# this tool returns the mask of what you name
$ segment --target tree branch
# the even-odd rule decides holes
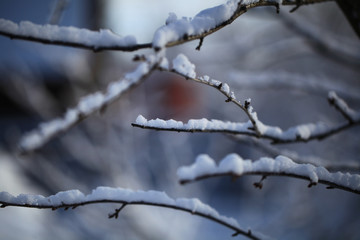
[[[97,92],[84,97],[80,100],[75,108],[68,109],[62,118],[58,118],[51,121],[40,124],[38,128],[24,135],[21,139],[19,145],[21,154],[24,154],[36,150],[40,148],[56,136],[61,133],[65,132],[80,122],[96,112],[103,110],[126,93],[141,83],[151,74],[164,59],[158,56],[149,56],[146,61],[140,64],[134,72],[126,74],[124,78],[115,82],[109,84],[105,93]]]
[[[161,27],[155,32],[153,42],[153,47],[155,50],[159,50],[165,47],[170,47],[182,44],[186,42],[198,39],[203,39],[207,36],[217,31],[230,24],[240,16],[252,8],[264,6],[274,6],[279,12],[279,5],[304,5],[325,2],[334,0],[301,0],[297,1],[287,0],[280,0],[276,1],[272,0],[233,0],[221,5],[211,8],[206,9],[200,12],[192,18],[182,18],[178,20],[167,21],[167,24]],[[226,14],[221,14],[215,17],[213,12],[226,12]]]
[[[133,51],[145,48],[151,48],[151,43],[141,44],[136,44],[136,39],[132,36],[121,37],[108,30],[101,29],[100,31],[91,31],[87,29],[81,29],[74,27],[68,27],[53,25],[40,25],[32,23],[28,21],[24,21],[17,24],[9,20],[3,19],[0,18],[0,35],[6,36],[12,39],[19,39],[47,44],[67,46],[92,50],[96,52],[98,51],[107,50]]]
[[[315,166],[323,166],[329,171],[333,172],[337,171],[356,172],[360,172],[360,163],[356,161],[348,161],[342,160],[341,162],[327,161],[318,157],[314,156],[300,156],[294,151],[286,149],[281,150],[272,145],[270,145],[264,142],[259,140],[259,139],[241,136],[240,135],[228,134],[231,139],[241,143],[241,144],[245,144],[256,148],[265,154],[272,158],[274,158],[280,155],[287,157],[291,159],[296,163],[305,164],[309,163]]]
[[[231,154],[227,156],[217,165],[213,159],[206,155],[199,155],[195,163],[190,166],[185,166],[178,169],[179,183],[184,184],[208,178],[223,176],[229,176],[236,178],[246,175],[260,175],[265,177],[270,176],[281,176],[297,178],[307,180],[310,182],[309,187],[316,185],[318,183],[328,185],[328,188],[335,188],[350,192],[357,194],[360,194],[360,175],[356,174],[331,173],[327,171],[324,167],[316,167],[310,164],[297,164],[287,157],[279,156],[274,159],[270,158],[262,158],[253,162],[250,160],[244,160],[236,154]],[[260,186],[264,179],[256,185]]]
[[[333,0],[301,0],[297,1],[287,0],[254,0],[250,1],[246,0],[234,0],[221,5],[201,11],[193,18],[188,18],[176,19],[159,28],[154,34],[153,43],[137,44],[135,38],[129,36],[122,38],[108,30],[100,30],[100,32],[91,31],[86,29],[80,29],[72,27],[61,27],[53,25],[39,25],[26,21],[19,24],[4,19],[0,19],[0,35],[8,37],[12,39],[18,39],[56,45],[68,46],[98,51],[108,50],[131,51],[153,47],[156,51],[166,47],[170,47],[182,44],[197,39],[202,39],[211,34],[230,24],[249,9],[262,6],[275,6],[278,12],[280,4],[285,5],[304,5],[331,1]],[[219,10],[228,13],[215,17],[211,14]]]
[[[72,190],[58,193],[48,197],[44,197],[40,195],[32,195],[20,194],[19,196],[15,197],[6,192],[0,192],[0,200],[1,208],[11,206],[44,209],[51,209],[55,210],[61,208],[67,209],[85,205],[103,203],[117,203],[124,204],[118,209],[116,209],[115,214],[109,214],[110,218],[114,217],[117,218],[118,214],[125,206],[132,205],[143,205],[159,207],[172,209],[190,213],[210,220],[235,231],[235,234],[240,234],[250,239],[261,239],[261,234],[259,234],[250,230],[243,230],[235,219],[226,217],[219,214],[216,210],[196,199],[188,199],[184,198],[174,199],[168,197],[166,193],[155,191],[135,191],[126,189],[105,187],[98,187],[90,194],[85,196],[83,193],[78,190]]]

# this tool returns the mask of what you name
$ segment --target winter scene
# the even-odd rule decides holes
[[[110,240],[165,239],[173,240],[264,239],[296,240],[337,239],[360,240],[360,3],[356,0],[211,0],[207,1],[141,0],[128,1],[120,0],[1,0],[0,9],[0,239]]]

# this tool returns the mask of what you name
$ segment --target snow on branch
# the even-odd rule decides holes
[[[59,134],[66,131],[84,119],[96,112],[105,108],[122,96],[122,95],[138,85],[160,64],[161,65],[168,60],[153,56],[149,56],[146,62],[141,63],[133,72],[126,74],[124,78],[109,84],[105,93],[98,92],[82,97],[75,108],[68,109],[62,118],[58,118],[48,122],[41,123],[38,128],[24,135],[20,141],[19,147],[21,152],[24,153],[30,152],[40,148],[53,138]]]
[[[160,119],[152,120],[148,120],[140,115],[131,126],[149,129],[184,132],[218,132],[247,135],[259,138],[270,139],[274,144],[283,143],[306,142],[313,140],[321,140],[346,129],[360,124],[360,112],[356,112],[348,107],[344,100],[340,98],[333,92],[329,92],[329,102],[335,106],[344,116],[348,121],[333,126],[329,126],[322,122],[303,124],[292,127],[284,131],[279,126],[270,126],[263,123],[258,119],[257,114],[250,105],[251,99],[245,100],[244,104],[237,100],[235,94],[230,88],[228,84],[212,79],[208,76],[196,77],[195,65],[190,62],[185,55],[179,54],[173,61],[173,65],[170,71],[184,77],[188,80],[190,80],[210,86],[216,89],[227,97],[226,102],[233,102],[245,112],[251,122],[242,123],[224,122],[219,120],[195,119],[191,119],[186,123],[174,120],[164,120]],[[164,71],[170,68],[163,69],[157,68]]]
[[[197,199],[180,198],[176,199],[170,198],[166,193],[150,190],[152,191],[135,191],[127,189],[104,187],[99,187],[94,189],[91,194],[85,195],[78,190],[72,190],[56,193],[58,194],[47,197],[39,195],[21,194],[16,197],[6,192],[0,192],[0,199],[1,209],[10,206],[44,209],[51,209],[55,210],[61,208],[67,209],[90,204],[107,203],[118,203],[123,205],[113,213],[109,214],[109,218],[118,218],[120,212],[125,206],[132,205],[145,205],[173,209],[186,212],[208,219],[235,231],[234,235],[238,235],[240,234],[249,238],[250,239],[261,239],[263,236],[251,230],[245,230],[239,226],[238,222],[235,219],[226,217],[219,214],[216,210]]]
[[[6,36],[15,39],[20,39],[48,44],[68,46],[83,48],[96,51],[109,50],[134,51],[140,49],[153,47],[156,51],[165,47],[169,47],[185,43],[196,39],[200,39],[199,50],[203,40],[207,36],[232,23],[238,17],[252,8],[262,6],[275,6],[278,13],[279,9],[279,5],[294,5],[297,7],[308,4],[319,3],[334,0],[234,0],[230,0],[224,4],[211,8],[205,9],[192,18],[184,17],[178,20],[175,14],[171,13],[166,21],[166,25],[160,27],[154,34],[152,43],[137,44],[136,39],[132,36],[120,37],[109,30],[91,31],[87,29],[81,29],[73,27],[61,27],[54,25],[39,25],[28,21],[24,21],[17,24],[9,20],[4,19],[0,19],[0,35]]]
[[[241,143],[242,144],[248,145],[256,148],[270,157],[274,158],[280,155],[287,157],[293,160],[294,162],[303,164],[308,163],[317,166],[324,166],[327,170],[332,172],[337,171],[356,172],[360,172],[360,163],[357,161],[346,160],[342,159],[343,160],[339,162],[329,161],[316,156],[300,156],[297,152],[286,149],[279,149],[274,146],[255,138],[246,137],[239,135],[230,135],[226,135],[228,136],[233,140]]]
[[[46,24],[48,25],[40,25],[27,21],[23,21],[18,24],[8,20],[0,18],[0,34],[14,39],[19,39],[57,45],[69,46],[89,49],[95,51],[110,50],[133,51],[144,48],[150,48],[152,44],[138,44],[134,36],[128,36],[122,37],[106,29],[102,29],[99,31],[91,31],[87,29],[82,29],[74,27],[69,27]]]
[[[180,19],[173,13],[170,14],[165,25],[161,27],[155,32],[152,44],[153,48],[157,50],[167,47],[173,46],[197,39],[200,39],[199,49],[204,38],[205,37],[232,23],[237,18],[252,8],[262,6],[272,6],[276,7],[278,13],[280,4],[285,5],[294,5],[299,6],[307,4],[317,3],[329,1],[330,0],[253,0],[229,0],[224,4],[211,8],[206,9],[200,12],[192,18],[184,17]]]
[[[263,176],[261,181],[254,184],[257,187],[262,188],[262,181],[269,176],[283,176],[304,179],[310,181],[309,187],[316,185],[318,183],[328,185],[328,188],[335,188],[354,193],[360,194],[360,175],[356,174],[342,173],[341,172],[333,173],[328,172],[324,167],[316,167],[310,164],[297,164],[287,157],[279,156],[274,159],[272,158],[260,158],[258,161],[244,160],[237,154],[228,154],[217,166],[214,160],[207,155],[198,155],[195,163],[190,166],[184,166],[179,168],[177,173],[179,178],[180,183],[184,184],[208,178],[220,176],[231,176],[237,178],[246,175],[259,175]]]
[[[179,54],[173,61],[173,65],[171,71],[172,72],[177,74],[187,79],[187,80],[191,80],[214,88],[221,92],[227,99],[224,101],[233,103],[239,107],[245,112],[252,124],[252,128],[257,135],[261,135],[264,131],[263,124],[258,120],[257,113],[253,111],[251,104],[251,99],[244,100],[244,104],[237,100],[234,92],[231,90],[229,85],[218,80],[212,79],[208,76],[196,77],[195,66],[196,65],[192,64],[184,54]]]

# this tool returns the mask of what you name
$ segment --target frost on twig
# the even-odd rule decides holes
[[[39,42],[47,44],[51,44],[78,47],[88,49],[95,51],[107,50],[111,50],[134,51],[143,48],[148,48],[152,46],[149,44],[137,44],[136,38],[132,36],[128,36],[122,37],[106,29],[102,29],[99,31],[93,31],[86,29],[82,29],[74,27],[69,27],[53,25],[40,25],[27,21],[23,21],[18,24],[8,20],[0,18],[0,34],[15,39],[20,39]]]
[[[260,158],[258,161],[244,160],[237,154],[228,154],[217,166],[214,160],[207,155],[199,155],[195,163],[189,166],[180,167],[177,173],[179,177],[179,181],[183,184],[207,178],[222,176],[227,176],[238,177],[246,175],[277,176],[293,177],[310,181],[309,187],[317,184],[318,183],[327,185],[331,188],[336,188],[358,194],[360,194],[360,175],[356,174],[342,173],[341,172],[333,173],[328,172],[324,167],[316,167],[310,164],[297,164],[287,157],[279,156],[274,159],[272,158]]]
[[[180,198],[176,199],[170,198],[166,193],[150,190],[152,191],[135,191],[127,189],[104,187],[99,187],[94,189],[91,194],[85,195],[78,190],[72,190],[56,193],[58,194],[47,197],[39,195],[21,194],[16,197],[6,192],[0,192],[0,203],[2,208],[10,206],[44,209],[56,209],[63,208],[67,209],[90,204],[105,203],[117,203],[124,204],[120,208],[115,210],[115,213],[109,215],[110,218],[114,217],[116,218],[123,207],[130,205],[145,205],[173,209],[186,212],[208,219],[226,227],[250,239],[261,239],[262,235],[252,231],[243,230],[235,219],[226,217],[219,214],[216,210],[197,199]]]
[[[62,118],[58,118],[48,122],[41,123],[38,128],[24,135],[20,141],[19,145],[21,153],[26,153],[40,148],[53,138],[59,134],[66,131],[78,123],[92,114],[100,110],[105,108],[119,98],[125,93],[142,82],[156,67],[159,63],[164,61],[161,59],[156,59],[159,57],[149,56],[146,62],[140,63],[134,72],[126,74],[124,78],[109,84],[105,93],[97,92],[84,97],[79,101],[76,107],[67,110]]]

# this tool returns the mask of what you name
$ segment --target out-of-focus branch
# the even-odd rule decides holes
[[[53,9],[49,19],[49,24],[56,25],[54,24],[59,24],[61,18],[65,9],[67,6],[69,2],[69,0],[56,0],[56,3],[54,3]]]
[[[72,190],[58,193],[48,197],[44,197],[40,195],[33,195],[21,194],[16,197],[6,192],[0,192],[0,199],[1,209],[10,206],[44,209],[51,209],[55,210],[63,207],[66,210],[70,208],[74,209],[79,206],[103,203],[118,203],[123,205],[120,208],[116,209],[114,213],[109,214],[109,218],[118,218],[120,212],[125,206],[132,205],[142,205],[159,207],[172,209],[190,213],[210,220],[235,231],[234,235],[242,235],[250,239],[261,239],[262,235],[250,230],[243,230],[235,219],[226,217],[219,214],[216,210],[197,199],[188,199],[184,198],[174,199],[170,198],[166,193],[155,191],[135,191],[127,189],[104,187],[97,187],[90,195],[85,195],[78,190]]]
[[[346,98],[360,100],[360,96],[353,86],[348,86],[340,81],[321,76],[310,75],[306,74],[299,74],[291,72],[281,71],[265,71],[259,72],[237,71],[230,71],[228,80],[234,89],[244,89],[267,90],[269,89],[274,90],[283,89],[308,93],[316,95],[322,95],[336,89],[336,92]]]
[[[334,38],[330,37],[326,37],[326,33],[320,29],[313,29],[312,25],[300,23],[300,24],[290,17],[286,15],[282,14],[281,19],[289,29],[295,32],[307,40],[308,45],[315,51],[328,58],[347,67],[351,67],[357,70],[360,68],[360,62],[359,51],[349,51],[344,44],[334,40]]]
[[[360,163],[355,161],[350,162],[346,161],[337,162],[331,161],[327,161],[316,156],[301,156],[297,153],[286,149],[282,150],[279,149],[274,146],[267,143],[259,139],[242,136],[241,135],[227,134],[231,139],[240,143],[254,147],[268,156],[272,158],[275,158],[280,155],[287,157],[291,159],[296,163],[305,164],[309,163],[315,166],[323,166],[329,171],[333,172],[337,171],[354,172],[360,172]]]
[[[206,155],[200,155],[197,159],[195,163],[190,166],[185,166],[178,169],[179,183],[184,184],[208,178],[223,176],[230,176],[236,179],[245,175],[259,175],[263,176],[260,182],[254,184],[255,187],[262,188],[262,181],[269,176],[280,176],[304,179],[310,181],[309,187],[319,184],[317,183],[328,185],[328,189],[336,188],[357,194],[360,194],[360,175],[356,174],[331,173],[327,171],[324,167],[316,167],[310,164],[297,164],[287,157],[279,156],[274,159],[270,158],[262,158],[256,161],[244,160],[236,154],[231,154],[227,156],[217,165],[213,159]]]
[[[61,133],[65,132],[94,113],[104,109],[118,99],[127,92],[137,86],[142,82],[156,69],[158,64],[160,64],[163,58],[156,56],[151,56],[146,59],[146,61],[140,64],[134,72],[126,74],[124,78],[109,84],[105,93],[97,92],[84,97],[80,100],[75,108],[69,109],[67,111],[62,118],[58,118],[48,122],[40,124],[38,128],[24,135],[20,141],[19,145],[21,153],[25,153],[33,151],[40,148],[56,136]]]

